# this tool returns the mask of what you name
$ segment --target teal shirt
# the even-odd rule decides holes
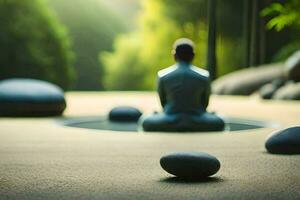
[[[209,75],[208,71],[199,68],[189,63],[179,62],[172,66],[162,70],[158,72],[158,91],[161,103],[163,107],[165,113],[170,114],[180,113],[195,114],[200,114],[206,111],[208,105],[210,93],[210,82]]]

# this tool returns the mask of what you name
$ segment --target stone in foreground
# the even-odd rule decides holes
[[[3,116],[21,117],[44,116],[52,116],[61,115],[66,107],[66,103],[62,89],[55,85],[51,83],[45,81],[30,79],[8,79],[6,80],[0,81],[0,115]]]
[[[269,153],[276,154],[300,154],[300,127],[293,127],[286,129],[276,132],[269,137],[266,142],[265,146]]]
[[[215,174],[219,171],[220,167],[220,163],[218,159],[215,157],[206,153],[198,152],[179,152],[170,154],[163,156],[160,160],[160,164],[163,169],[169,173],[176,176],[180,178],[192,180],[195,179],[201,179],[206,178]]]
[[[136,108],[128,106],[119,106],[121,107],[116,107],[112,109],[109,113],[108,117],[110,121],[119,122],[137,122],[141,116],[142,115],[141,111]]]

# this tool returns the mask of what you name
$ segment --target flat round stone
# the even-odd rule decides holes
[[[274,133],[268,138],[265,144],[265,146],[269,153],[276,154],[300,154],[300,127],[291,127]]]
[[[12,116],[16,117],[21,116],[46,116],[61,115],[66,107],[66,102],[64,97],[64,93],[61,88],[51,83],[45,81],[30,79],[9,79],[0,81],[0,116]]]
[[[180,178],[189,179],[198,179],[205,178],[211,176],[215,174],[219,171],[220,167],[220,163],[218,159],[215,157],[206,153],[198,152],[179,152],[170,154],[163,156],[160,160],[160,164],[163,169],[169,173],[176,176]]]
[[[110,121],[121,122],[137,122],[141,116],[142,115],[141,111],[136,108],[128,106],[122,106],[114,108],[109,112],[109,113],[108,117]]]

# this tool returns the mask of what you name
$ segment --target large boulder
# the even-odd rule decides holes
[[[284,65],[284,69],[285,75],[289,81],[290,80],[297,82],[300,82],[300,50],[291,55],[286,61]]]
[[[212,93],[222,95],[249,95],[253,93],[259,89],[264,85],[269,83],[276,79],[284,77],[283,68],[283,64],[272,64],[270,65],[266,65],[258,67],[254,67],[241,70],[231,73],[220,78],[213,82],[212,87]]]
[[[284,78],[282,79],[276,79],[271,83],[267,84],[260,89],[259,92],[260,96],[264,99],[271,99],[292,100],[300,100],[300,84],[297,82],[300,82],[300,51],[297,51],[288,58],[284,64],[284,69],[283,67],[284,74]]]
[[[291,82],[280,88],[279,88],[273,96],[272,98],[274,99],[287,100],[300,100],[300,83],[295,83]]]
[[[283,87],[285,84],[285,80],[283,79],[277,79],[272,82],[265,85],[260,88],[258,94],[259,92],[260,97],[264,99],[271,99],[273,98],[275,93],[277,92],[279,88]]]
[[[26,116],[50,116],[61,115],[66,107],[66,103],[62,89],[55,85],[51,83],[45,81],[30,79],[8,79],[6,80],[0,81],[0,116],[11,116],[15,117]]]

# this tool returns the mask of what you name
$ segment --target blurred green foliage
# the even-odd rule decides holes
[[[157,71],[173,64],[174,62],[171,52],[173,42],[180,37],[187,37],[193,40],[196,45],[196,56],[194,62],[195,65],[205,68],[206,60],[207,38],[207,0],[152,0],[150,1],[144,0],[141,13],[139,19],[137,30],[118,37],[115,43],[113,52],[101,53],[100,60],[105,65],[105,88],[109,90],[145,90],[153,89],[156,84],[156,75]],[[243,64],[243,26],[241,18],[236,17],[242,15],[243,2],[236,2],[236,0],[227,0],[226,2],[218,1],[220,8],[217,15],[218,24],[217,49],[219,71],[218,75],[225,74],[240,68]]]
[[[141,0],[98,0],[100,1],[109,9],[113,11],[115,15],[116,14],[119,15],[122,19],[122,23],[124,23],[127,28],[128,26],[128,29],[132,29],[136,28],[136,17],[140,9],[141,3],[140,5]]]
[[[27,77],[47,80],[55,83],[65,88],[70,88],[71,83],[74,82],[73,89],[80,90],[149,90],[155,87],[156,72],[160,69],[171,66],[174,62],[171,52],[173,42],[180,37],[188,37],[196,42],[196,52],[195,65],[205,68],[207,44],[207,0],[140,0],[143,4],[137,18],[134,13],[139,7],[138,0],[124,1],[120,0],[51,0],[0,0],[0,79],[15,77]],[[219,76],[241,68],[245,66],[247,30],[244,18],[245,1],[227,0],[217,0],[217,60]],[[262,15],[272,18],[267,27],[280,31],[268,30],[266,36],[266,61],[270,62],[272,57],[276,61],[283,60],[296,50],[300,48],[299,35],[290,29],[299,29],[300,25],[299,20],[300,0],[288,0],[284,3],[274,3],[263,11]],[[68,34],[63,26],[59,23],[58,18],[63,22],[68,30]],[[48,6],[45,1],[56,11],[57,17]],[[135,28],[132,32],[126,32],[129,28]],[[74,54],[71,49],[70,40],[72,41]],[[137,25],[133,25],[133,20],[138,20]],[[131,5],[126,5],[129,1]],[[77,79],[74,79],[76,73]]]
[[[267,27],[270,29],[274,28],[275,30],[280,31],[287,27],[291,26],[300,28],[300,1],[298,0],[286,0],[286,2],[284,3],[273,3],[262,11],[262,16],[272,16],[272,19],[268,21]]]
[[[59,22],[51,10],[47,6],[44,0],[0,0],[0,55],[0,79],[10,78],[14,77],[33,78],[45,80],[58,84],[65,89],[70,87],[71,84],[74,77],[74,72],[72,66],[74,58],[73,52],[71,51],[70,42],[65,29]]]
[[[247,29],[245,29],[246,25],[244,23],[244,11],[245,13],[244,6],[245,1],[227,0],[218,0],[217,3],[217,40],[216,49],[217,63],[217,67],[218,77],[226,74],[240,69],[247,66],[245,62],[247,44],[245,38]]]
[[[103,68],[102,64],[98,62],[98,56],[99,52],[110,50],[112,47],[113,41],[117,34],[125,30],[125,27],[122,20],[119,16],[106,6],[105,6],[101,0],[48,0],[51,6],[54,8],[62,22],[66,25],[73,43],[74,50],[76,54],[76,58],[75,69],[77,74],[77,78],[74,89],[79,90],[96,90],[103,89],[102,79],[103,77]]]
[[[109,90],[138,90],[153,89],[155,85],[156,73],[159,69],[166,67],[174,63],[171,52],[173,42],[180,37],[188,37],[195,41],[196,45],[196,53],[195,64],[201,66],[205,65],[205,54],[207,33],[206,26],[199,18],[204,15],[201,11],[201,5],[206,1],[198,0],[185,0],[184,2],[179,0],[153,0],[149,1],[143,1],[143,6],[139,21],[137,30],[118,37],[114,46],[114,52],[101,53],[101,61],[105,67],[105,88]],[[198,10],[193,7],[198,5]],[[187,8],[182,9],[183,5]]]
[[[271,17],[267,24],[267,29],[274,29],[279,32],[279,31],[283,31],[289,29],[290,32],[293,32],[297,35],[289,43],[280,48],[274,56],[273,59],[275,61],[283,61],[286,59],[296,51],[300,49],[300,36],[299,32],[300,28],[300,0],[287,0],[283,3],[277,2],[272,4],[264,9],[261,13],[262,16],[266,16]]]
[[[275,55],[274,54],[273,60],[276,62],[284,61],[295,52],[299,50],[300,50],[300,40],[298,39],[299,40],[294,40],[286,45],[284,45],[280,50],[279,49]]]

